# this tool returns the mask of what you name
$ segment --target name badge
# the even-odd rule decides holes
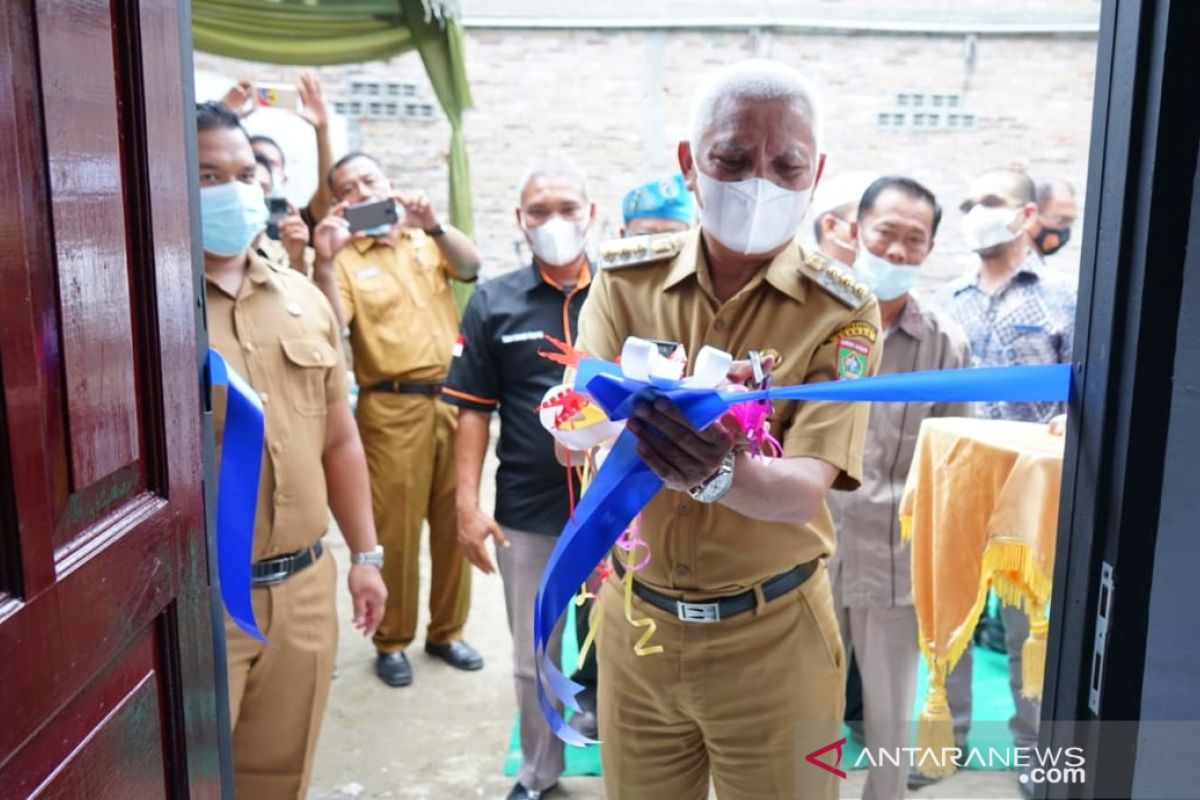
[[[356,277],[361,280],[368,280],[380,276],[382,273],[381,269],[377,266],[369,266],[356,271]]]

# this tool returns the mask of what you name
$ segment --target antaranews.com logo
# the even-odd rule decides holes
[[[927,748],[906,746],[894,747],[863,748],[851,766],[854,770],[888,765],[938,774],[945,769],[1020,770],[1018,780],[1023,783],[1081,785],[1087,783],[1086,758],[1082,747],[1007,747]],[[847,774],[841,767],[847,739],[842,738],[805,754],[805,762],[846,780]]]

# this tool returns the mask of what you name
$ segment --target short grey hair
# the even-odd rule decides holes
[[[524,192],[532,181],[540,179],[553,178],[566,178],[578,184],[584,200],[589,201],[587,180],[583,171],[570,159],[562,155],[550,155],[537,160],[527,167],[522,175],[517,187],[518,200],[523,197]]]
[[[690,142],[695,149],[703,135],[713,126],[718,109],[724,100],[789,100],[804,110],[809,118],[815,143],[820,147],[820,99],[815,88],[797,69],[779,62],[763,59],[748,59],[725,66],[707,77],[694,94],[691,113]]]

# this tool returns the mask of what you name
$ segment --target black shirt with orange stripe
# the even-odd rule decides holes
[[[497,453],[500,464],[496,477],[496,521],[503,526],[538,534],[559,535],[569,515],[568,471],[556,461],[553,439],[540,423],[536,410],[548,390],[562,381],[563,367],[540,354],[557,350],[544,338],[548,336],[573,345],[577,331],[577,319],[591,283],[591,267],[581,273],[575,286],[562,287],[533,264],[478,285],[465,311],[442,398],[461,408],[490,413],[499,409],[501,424]],[[579,486],[572,486],[577,498]]]

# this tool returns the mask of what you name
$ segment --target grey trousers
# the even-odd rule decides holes
[[[495,548],[497,563],[503,582],[507,614],[513,646],[514,681],[520,720],[520,738],[522,763],[517,779],[526,789],[545,790],[557,781],[564,768],[564,745],[551,730],[544,718],[537,697],[533,632],[534,602],[542,573],[557,541],[556,537],[520,531],[505,527],[503,531],[511,546]],[[549,642],[549,656],[557,666],[561,657],[562,623],[560,619]]]
[[[913,606],[881,607],[844,607],[839,604],[838,617],[846,650],[854,652],[862,678],[864,724],[866,745],[874,754],[884,747],[891,753],[910,744],[919,655],[917,621]],[[863,800],[904,800],[908,767],[896,765],[877,757],[869,769],[862,796]]]
[[[1005,639],[1008,656],[1010,690],[1017,710],[1009,724],[1016,747],[1031,747],[1037,744],[1040,713],[1040,702],[1021,697],[1022,671],[1022,647],[1029,634],[1029,623],[1025,612],[1020,608],[1002,604],[1000,612],[1005,630]],[[956,746],[965,747],[972,714],[972,685],[973,663],[972,648],[968,647],[960,661],[946,679],[946,688],[949,707],[954,720]]]

